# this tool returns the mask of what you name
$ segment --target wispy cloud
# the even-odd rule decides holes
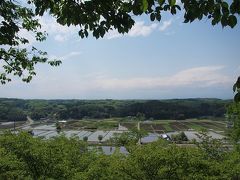
[[[108,31],[110,32],[106,35],[107,40],[108,39],[113,39],[123,37],[125,36],[130,37],[138,37],[142,36],[144,37],[148,36],[152,33],[157,29],[162,32],[165,32],[166,36],[167,35],[171,35],[176,33],[174,31],[168,32],[165,31],[167,31],[169,28],[173,23],[173,19],[169,19],[169,20],[162,21],[161,25],[158,25],[158,23],[153,23],[149,25],[145,24],[145,22],[143,21],[137,21],[131,30],[125,35],[120,34],[117,30]]]
[[[157,27],[157,23],[149,24],[151,25],[146,25],[144,21],[137,21],[133,27],[126,36],[131,37],[137,37],[141,36],[145,37],[151,34]],[[121,34],[116,30],[113,30],[109,32],[106,36],[107,39],[112,39],[117,38],[125,36]]]
[[[56,55],[50,56],[50,59],[54,59],[67,60],[73,58],[82,54],[82,52],[75,51],[71,51],[73,52],[70,52],[67,54],[60,56],[54,56]]]
[[[112,30],[108,32],[105,37],[107,38],[105,39],[114,39],[119,38],[125,36],[117,32],[119,31],[116,30]]]
[[[164,21],[163,22],[162,24],[159,28],[160,31],[164,31],[168,29],[172,24],[173,20],[172,22],[172,19]]]
[[[159,89],[163,90],[166,89],[187,88],[191,87],[198,88],[202,88],[218,86],[231,86],[232,82],[232,78],[226,75],[221,72],[224,68],[223,66],[206,66],[202,67],[191,68],[181,71],[169,76],[145,77],[116,78],[101,74],[97,74],[86,76],[79,76],[76,78],[71,78],[64,81],[64,78],[58,79],[54,78],[54,83],[49,79],[39,79],[36,83],[42,82],[44,84],[48,84],[48,90],[53,92],[56,88],[56,83],[64,91],[68,89],[70,94],[71,93],[86,91],[118,91],[125,90],[123,91],[140,90],[150,90]],[[71,87],[71,92],[67,87]]]
[[[69,26],[63,26],[57,23],[55,18],[45,15],[42,17],[38,17],[40,25],[41,23],[41,27],[39,30],[43,32],[47,32],[48,35],[52,36],[54,40],[60,42],[64,42],[68,40],[75,34],[77,35],[78,29],[77,27],[73,26],[67,27]],[[26,48],[32,45],[37,42],[35,36],[31,31],[27,31],[26,29],[21,29],[18,33],[19,36],[27,39],[30,42],[27,44],[22,44],[21,47]]]
[[[59,42],[63,42],[67,41],[69,37],[67,36],[69,35],[62,35],[58,34],[54,36],[54,40],[58,41]]]
[[[181,0],[176,0],[176,4],[179,4],[177,5],[181,4]]]
[[[38,97],[47,98],[69,98],[73,97],[77,98],[90,97],[101,98],[108,97],[112,92],[112,95],[116,94],[122,97],[130,97],[129,93],[135,97],[141,97],[141,93],[162,92],[169,92],[174,96],[174,91],[178,91],[178,94],[189,92],[191,94],[191,89],[195,89],[201,94],[199,91],[209,89],[220,88],[221,89],[231,87],[233,80],[231,77],[223,73],[224,66],[207,66],[203,67],[197,67],[183,70],[168,76],[144,77],[117,78],[99,73],[95,73],[88,75],[84,74],[80,75],[75,72],[69,72],[67,77],[65,74],[53,75],[50,76],[44,73],[38,76],[32,81],[30,85],[24,85],[24,90],[16,92],[13,90],[20,85],[16,83],[9,84],[9,88],[1,91],[6,97],[11,96],[15,97],[34,98]],[[72,53],[73,56],[76,53]]]
[[[219,71],[225,67],[221,66],[207,66],[205,67],[201,67],[193,68],[181,71],[173,75],[166,77],[137,77],[125,79],[111,78],[102,77],[95,80],[94,84],[98,85],[98,88],[107,89],[141,89],[164,88],[169,88],[186,87],[190,86],[201,87],[208,87],[216,85],[227,85],[232,83],[232,79]]]
[[[128,34],[131,37],[143,36],[147,36],[151,34],[157,27],[157,24],[155,23],[148,25],[144,25],[146,24],[142,21],[138,21],[140,22],[136,22],[136,23],[133,28],[132,28]]]

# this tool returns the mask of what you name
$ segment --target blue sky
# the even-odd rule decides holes
[[[240,45],[240,25],[238,24],[234,29],[217,26],[212,26],[210,21],[206,19],[189,24],[183,24],[182,13],[172,16],[165,15],[160,22],[150,22],[147,17],[136,17],[136,23],[132,30],[126,35],[120,35],[115,31],[111,31],[102,39],[97,40],[91,37],[84,39],[78,38],[78,28],[74,27],[64,27],[57,24],[54,19],[48,16],[41,17],[42,28],[48,32],[48,37],[46,41],[42,43],[36,43],[29,33],[25,32],[21,32],[22,36],[26,36],[31,40],[31,44],[39,48],[48,52],[49,57],[62,59],[63,64],[59,67],[51,67],[47,65],[38,65],[36,69],[37,75],[29,84],[23,83],[19,78],[14,78],[12,82],[0,86],[1,97],[27,98],[60,99],[104,99],[108,98],[117,99],[159,99],[182,98],[194,98],[203,97],[228,99],[233,97],[232,86],[234,82],[240,74],[240,53],[239,49]]]

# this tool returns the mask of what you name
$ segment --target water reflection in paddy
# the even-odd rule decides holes
[[[67,138],[74,137],[78,137],[82,141],[84,137],[88,137],[88,142],[99,142],[98,136],[102,136],[102,142],[104,142],[115,136],[115,134],[120,134],[126,131],[115,130],[107,131],[98,130],[93,132],[92,131],[82,130],[70,130],[62,131],[60,134],[56,132],[56,128],[54,124],[50,124],[52,125],[41,125],[34,128],[33,129],[34,136],[38,137],[42,137],[46,139],[47,139],[58,136],[61,134],[65,134]],[[169,135],[167,136],[171,137],[171,135],[179,133],[180,132],[171,132],[164,134],[150,133],[145,137],[141,139],[142,144],[143,143],[147,143],[151,142],[156,141],[164,135]],[[196,139],[198,141],[199,139],[197,135],[195,135],[199,132],[193,131],[184,131],[184,132],[190,141],[191,140]],[[224,136],[214,132],[211,131],[207,134],[209,135],[216,139],[220,139],[224,138]]]

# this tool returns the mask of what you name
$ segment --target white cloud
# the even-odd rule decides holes
[[[163,22],[162,24],[159,28],[160,31],[164,31],[171,26],[172,22],[172,19],[164,21]]]
[[[50,59],[56,59],[65,60],[70,59],[74,57],[79,56],[81,53],[82,55],[82,52],[74,51],[71,52],[62,56],[54,56],[56,55],[50,56]]]
[[[208,87],[216,85],[227,85],[232,83],[232,79],[225,75],[221,74],[220,70],[224,68],[221,66],[208,66],[204,67],[193,68],[181,71],[171,76],[165,77],[137,77],[125,79],[113,78],[102,77],[94,79],[94,83],[98,89],[112,90],[117,89],[145,89],[164,88],[168,88],[187,87],[191,86],[198,87]]]
[[[56,90],[56,84],[58,84],[58,90],[65,91],[70,87],[75,91],[70,93],[81,92],[96,91],[113,91],[136,90],[150,90],[159,89],[164,90],[169,89],[174,89],[182,87],[185,88],[192,87],[197,88],[201,88],[219,86],[231,86],[232,82],[232,78],[228,76],[221,73],[221,70],[225,67],[221,66],[206,66],[202,67],[192,68],[181,71],[169,76],[147,77],[116,78],[111,77],[101,74],[95,74],[92,76],[79,76],[65,80],[63,78],[50,80],[51,79],[44,80],[44,77],[42,84],[48,84],[48,90],[52,91]],[[37,83],[41,82],[41,80],[38,80]]]
[[[181,4],[181,0],[176,0],[176,4],[179,4],[177,5]]]
[[[45,15],[42,17],[38,17],[40,25],[41,23],[41,27],[39,30],[43,32],[46,31],[48,35],[53,36],[54,40],[58,41],[59,42],[64,42],[70,39],[72,36],[76,34],[78,36],[77,34],[79,30],[76,26],[63,26],[57,23],[55,18],[54,18],[50,16]],[[18,34],[21,37],[23,37],[29,40],[29,43],[24,45],[24,44],[20,46],[22,47],[27,47],[37,42],[36,41],[34,34],[24,29],[21,29]]]
[[[82,52],[72,51],[74,52],[71,52],[63,56],[62,59],[64,60],[72,58],[76,56],[80,56],[78,55],[82,54]]]
[[[128,34],[131,37],[143,36],[147,36],[151,34],[157,27],[157,24],[156,23],[149,25],[144,25],[144,22],[142,21],[138,21],[140,22],[136,22],[136,23],[133,28],[132,28]]]
[[[53,36],[56,41],[60,42],[64,42],[68,40],[75,34],[77,34],[77,33],[79,29],[75,26],[64,26],[57,23],[55,18],[48,16],[45,15],[45,16],[39,18],[39,21],[41,25],[41,29],[42,31],[46,31],[48,34]]]
[[[106,39],[114,39],[119,38],[125,36],[119,33],[118,32],[118,31],[114,29],[114,30],[109,31],[106,35],[106,37],[105,35]]]
[[[131,37],[136,37],[141,36],[145,37],[149,35],[157,28],[157,24],[155,23],[149,25],[145,25],[144,21],[137,21],[133,27],[128,33],[128,34],[125,35]],[[107,39],[112,39],[117,38],[125,36],[121,34],[116,30],[111,30],[113,31],[109,31],[109,32],[106,36]]]
[[[66,35],[62,35],[58,34],[54,36],[54,39],[59,42],[63,42],[69,39],[68,38]]]
[[[67,98],[92,97],[101,98],[108,97],[110,94],[122,97],[130,97],[127,95],[131,94],[131,96],[137,95],[140,91],[141,93],[162,92],[167,92],[171,91],[173,97],[174,95],[174,91],[184,88],[179,93],[188,92],[191,94],[191,89],[194,88],[201,96],[201,90],[208,89],[212,89],[216,87],[222,89],[231,87],[233,83],[233,78],[222,73],[224,66],[207,66],[201,67],[192,68],[181,71],[169,76],[147,77],[116,78],[97,73],[98,72],[88,75],[84,74],[80,75],[75,72],[69,72],[67,76],[60,71],[58,75],[54,71],[52,75],[47,74],[43,72],[38,74],[38,75],[31,83],[26,85],[22,83],[21,84],[15,81],[7,86],[10,88],[2,89],[2,94],[7,97],[15,97],[34,98],[38,97],[45,98]],[[22,90],[17,92],[13,90],[20,86]],[[78,53],[71,52],[69,57]],[[142,93],[141,95],[136,97],[142,97]]]

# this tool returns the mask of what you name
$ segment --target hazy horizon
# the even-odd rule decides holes
[[[72,99],[68,99],[64,98],[58,99],[54,99],[38,98],[22,98],[6,97],[0,97],[0,99],[12,99],[29,100],[78,100],[82,101],[81,100],[85,101],[86,100],[86,101],[90,100],[88,101],[97,100],[95,101],[101,100],[99,101],[103,100],[105,101],[110,100],[108,101],[112,100],[123,101],[127,100],[126,101],[130,100],[131,102],[131,100],[148,101],[157,100],[161,101],[168,100],[183,100],[200,99],[210,99],[227,100],[233,100],[233,98],[229,99],[213,98],[205,97],[201,98],[197,97],[193,98],[178,98],[162,99],[135,99],[131,98],[127,99],[107,99],[109,98],[102,99],[76,99],[78,98]]]

